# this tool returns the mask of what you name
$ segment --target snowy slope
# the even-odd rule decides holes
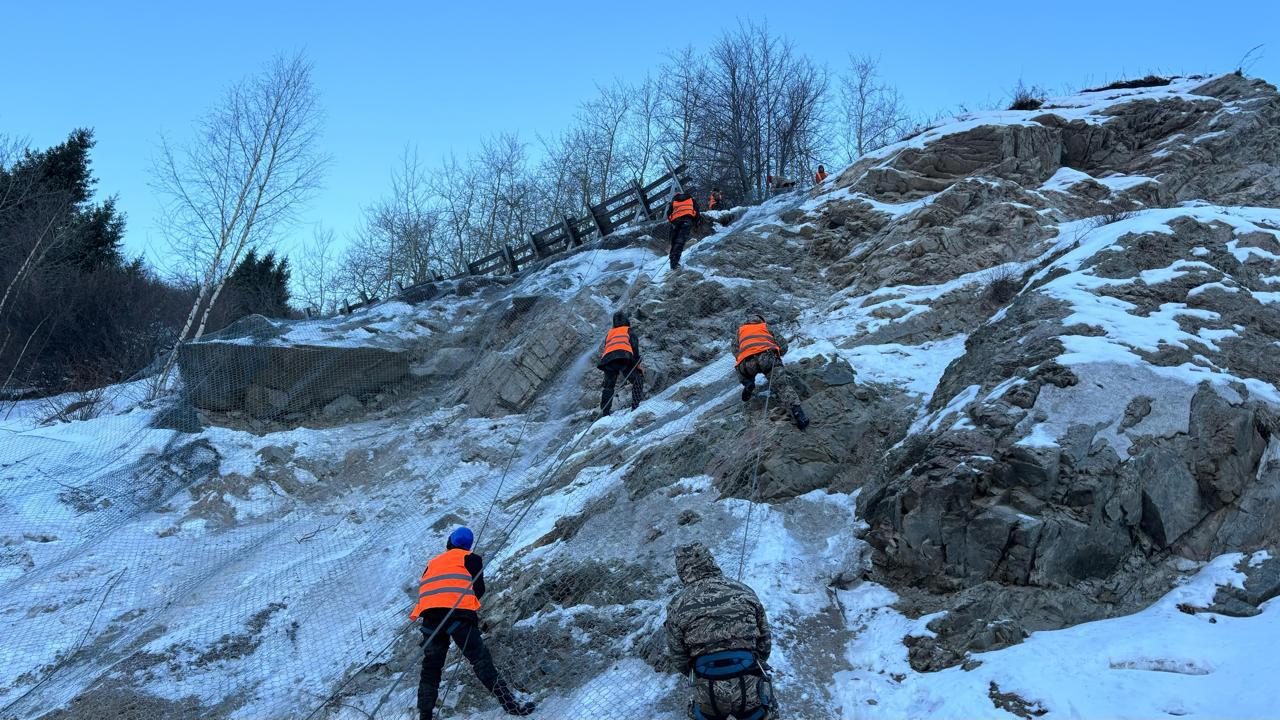
[[[498,663],[542,708],[534,717],[681,718],[684,679],[660,661],[662,609],[676,587],[670,549],[681,542],[706,541],[726,571],[757,588],[775,624],[777,687],[789,717],[1007,717],[1019,706],[1046,717],[1264,716],[1270,713],[1271,645],[1280,628],[1273,600],[1252,617],[1228,617],[1213,606],[1218,586],[1240,586],[1267,542],[1197,557],[1222,543],[1162,549],[1154,563],[1172,579],[1098,615],[1146,607],[1135,613],[1047,631],[932,673],[913,666],[908,648],[948,610],[916,615],[913,595],[929,584],[884,573],[883,564],[907,566],[915,537],[904,530],[899,548],[881,546],[891,520],[861,511],[872,474],[896,492],[896,454],[925,439],[937,445],[982,429],[989,407],[1037,379],[1040,366],[1067,368],[1085,382],[1045,388],[986,455],[964,446],[971,469],[1014,447],[1058,453],[1083,423],[1124,462],[1154,437],[1182,435],[1198,388],[1280,410],[1271,361],[1257,359],[1255,340],[1270,333],[1280,269],[1280,196],[1237,202],[1238,187],[1192,200],[1179,158],[1267,127],[1262,89],[1222,99],[1200,94],[1208,79],[1187,79],[1166,86],[1050,99],[1042,112],[986,112],[960,118],[865,158],[817,192],[781,195],[689,248],[686,272],[671,275],[653,247],[588,248],[509,285],[422,303],[384,303],[347,318],[278,327],[272,345],[467,350],[475,359],[364,413],[253,430],[220,415],[196,434],[154,427],[165,410],[120,387],[101,418],[43,425],[36,406],[15,407],[0,431],[0,717],[410,717],[419,651],[406,617],[422,565],[459,521],[477,528],[489,569],[485,614]],[[1176,107],[1194,119],[1102,171],[1003,162],[951,172],[917,159],[946,143],[1050,127],[1042,113],[1100,128],[1146,116],[1116,109],[1130,103]],[[793,339],[789,362],[807,385],[815,427],[800,437],[764,398],[742,407],[725,336],[746,306],[764,308]],[[639,410],[592,422],[597,332],[617,305],[632,309],[653,369],[653,392]],[[480,412],[477,398],[495,381],[485,358],[519,359],[539,325],[555,324],[571,343],[534,400],[525,408]],[[445,717],[499,718],[464,669],[446,674]],[[985,297],[994,276],[1014,278],[1016,296],[1002,303]],[[1044,353],[1009,349],[1029,326],[1044,336]],[[1260,487],[1280,462],[1272,440],[1255,467]],[[540,297],[533,315],[507,319],[516,298]],[[1146,416],[1125,424],[1139,390],[1153,397]],[[1107,202],[1137,212],[1112,217]],[[1039,519],[1018,508],[1020,528]],[[1215,117],[1263,118],[1251,126]]]

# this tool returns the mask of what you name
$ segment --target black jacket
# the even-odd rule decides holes
[[[478,624],[479,620],[477,611],[455,608],[450,612],[450,608],[428,608],[420,616],[425,627],[433,627],[439,625],[447,616],[450,621],[459,620]],[[464,564],[469,574],[475,579],[472,585],[472,590],[477,598],[482,598],[485,592],[485,583],[482,575],[483,567],[483,559],[480,555],[472,553],[465,557]]]

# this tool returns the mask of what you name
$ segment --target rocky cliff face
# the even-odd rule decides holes
[[[758,588],[777,628],[776,679],[789,716],[815,718],[925,713],[897,699],[922,695],[924,671],[971,672],[1028,634],[1146,608],[1207,560],[1276,546],[1280,515],[1280,364],[1280,94],[1265,82],[1225,75],[1052,99],[1037,111],[983,113],[959,118],[863,159],[820,187],[728,214],[686,253],[686,270],[668,273],[657,227],[640,227],[515,279],[368,308],[350,317],[275,329],[259,340],[225,338],[197,350],[206,367],[229,368],[247,353],[278,353],[251,393],[210,373],[194,385],[214,399],[195,402],[207,426],[196,436],[156,428],[154,407],[64,431],[96,436],[70,457],[16,460],[5,473],[62,478],[30,489],[45,503],[5,501],[4,617],[19,639],[0,685],[0,702],[42,700],[66,713],[100,702],[188,717],[402,711],[411,706],[418,651],[403,622],[422,563],[454,522],[486,529],[480,545],[491,565],[485,612],[499,665],[553,717],[681,717],[681,678],[663,662],[659,631],[664,603],[675,588],[672,547],[695,539],[709,544],[727,571]],[[814,425],[799,434],[764,392],[742,405],[728,347],[737,323],[758,312],[792,340],[788,358]],[[594,362],[611,311],[628,308],[644,349],[649,399],[636,411],[592,422],[599,391]],[[1259,555],[1211,564],[1236,568],[1238,587],[1181,598],[1188,612],[1254,614],[1279,588],[1274,563]],[[89,611],[102,595],[102,572],[121,572],[128,594],[107,593],[103,626],[85,637],[29,607]],[[1044,709],[992,679],[965,707],[978,714]],[[456,716],[488,717],[493,708],[463,670],[447,703]],[[289,354],[304,350],[339,370],[293,387]],[[373,351],[387,354],[388,376],[363,369]],[[98,465],[71,492],[68,474]]]

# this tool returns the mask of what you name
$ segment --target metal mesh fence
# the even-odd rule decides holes
[[[700,363],[631,412],[592,423],[595,337],[554,368],[537,401],[517,413],[477,414],[457,398],[473,358],[464,358],[450,381],[433,381],[429,394],[412,372],[398,381],[364,386],[360,409],[346,410],[339,389],[384,372],[386,358],[375,352],[292,353],[284,340],[221,340],[238,358],[198,374],[183,366],[181,397],[227,393],[219,384],[247,387],[238,403],[274,411],[206,410],[202,428],[185,400],[146,400],[151,378],[108,389],[93,418],[50,422],[43,409],[74,398],[15,403],[0,430],[0,634],[0,717],[413,717],[421,653],[417,628],[407,620],[422,569],[455,524],[478,529],[477,551],[486,557],[485,635],[505,680],[539,705],[535,717],[682,718],[681,677],[661,664],[663,607],[676,587],[668,543],[654,541],[674,519],[663,517],[662,493],[637,492],[627,477],[653,453],[695,433],[700,416],[737,395],[730,357]],[[707,536],[729,575],[739,572],[761,535],[750,523],[753,502],[726,503],[719,530]],[[446,668],[437,717],[499,717],[503,714],[465,666]],[[580,278],[624,284],[623,304],[656,274],[651,264],[598,275],[591,252]],[[443,324],[489,322],[446,297],[415,313]],[[479,349],[519,335],[518,317],[481,327]],[[306,388],[281,398],[254,380],[270,375]],[[355,326],[374,336],[381,325],[354,317],[313,323],[317,327]],[[746,434],[774,432],[764,411]],[[610,309],[601,306],[589,322],[606,322]],[[314,407],[304,411],[291,404],[303,394]]]

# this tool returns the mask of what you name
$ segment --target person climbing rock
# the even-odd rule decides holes
[[[815,176],[815,184],[820,184],[825,181],[829,174],[825,170],[824,166],[820,164],[817,169]]]
[[[775,705],[767,663],[772,648],[771,631],[763,605],[754,591],[745,584],[728,579],[719,568],[709,550],[699,542],[679,547],[675,550],[676,570],[683,587],[669,603],[664,624],[669,654],[678,667],[689,673],[693,682],[693,697],[689,706],[689,716],[698,720],[724,720],[731,716],[739,720],[763,720],[769,717]]]
[[[630,327],[628,318],[624,312],[614,312],[612,320],[612,329],[608,331],[597,367],[604,372],[600,410],[601,416],[607,416],[611,413],[612,403],[619,375],[632,386],[631,409],[635,410],[643,400],[644,373],[641,364],[640,350],[637,336]]]
[[[451,639],[471,665],[480,683],[496,697],[508,715],[524,716],[532,713],[536,706],[530,702],[521,702],[499,675],[482,635],[479,625],[480,598],[484,595],[483,561],[480,555],[470,552],[474,539],[472,530],[460,526],[448,536],[445,551],[430,561],[420,580],[419,598],[410,615],[411,620],[422,620],[424,654],[418,696],[418,709],[422,720],[431,720],[438,695],[440,679]]]
[[[722,192],[718,187],[714,187],[708,197],[708,210],[715,210],[723,207],[724,202]]]
[[[771,391],[775,391],[781,405],[787,409],[797,427],[803,431],[808,427],[809,421],[799,399],[799,394],[791,377],[783,367],[781,357],[786,354],[788,347],[784,338],[775,338],[762,316],[756,315],[754,319],[749,319],[740,326],[732,346],[736,369],[743,387],[741,397],[743,402],[749,401],[754,393],[756,375],[762,374],[768,379]]]
[[[671,244],[669,256],[671,270],[679,269],[680,259],[694,224],[698,218],[699,210],[695,199],[687,193],[680,192],[673,196],[668,206],[667,218],[670,224],[670,230]]]

